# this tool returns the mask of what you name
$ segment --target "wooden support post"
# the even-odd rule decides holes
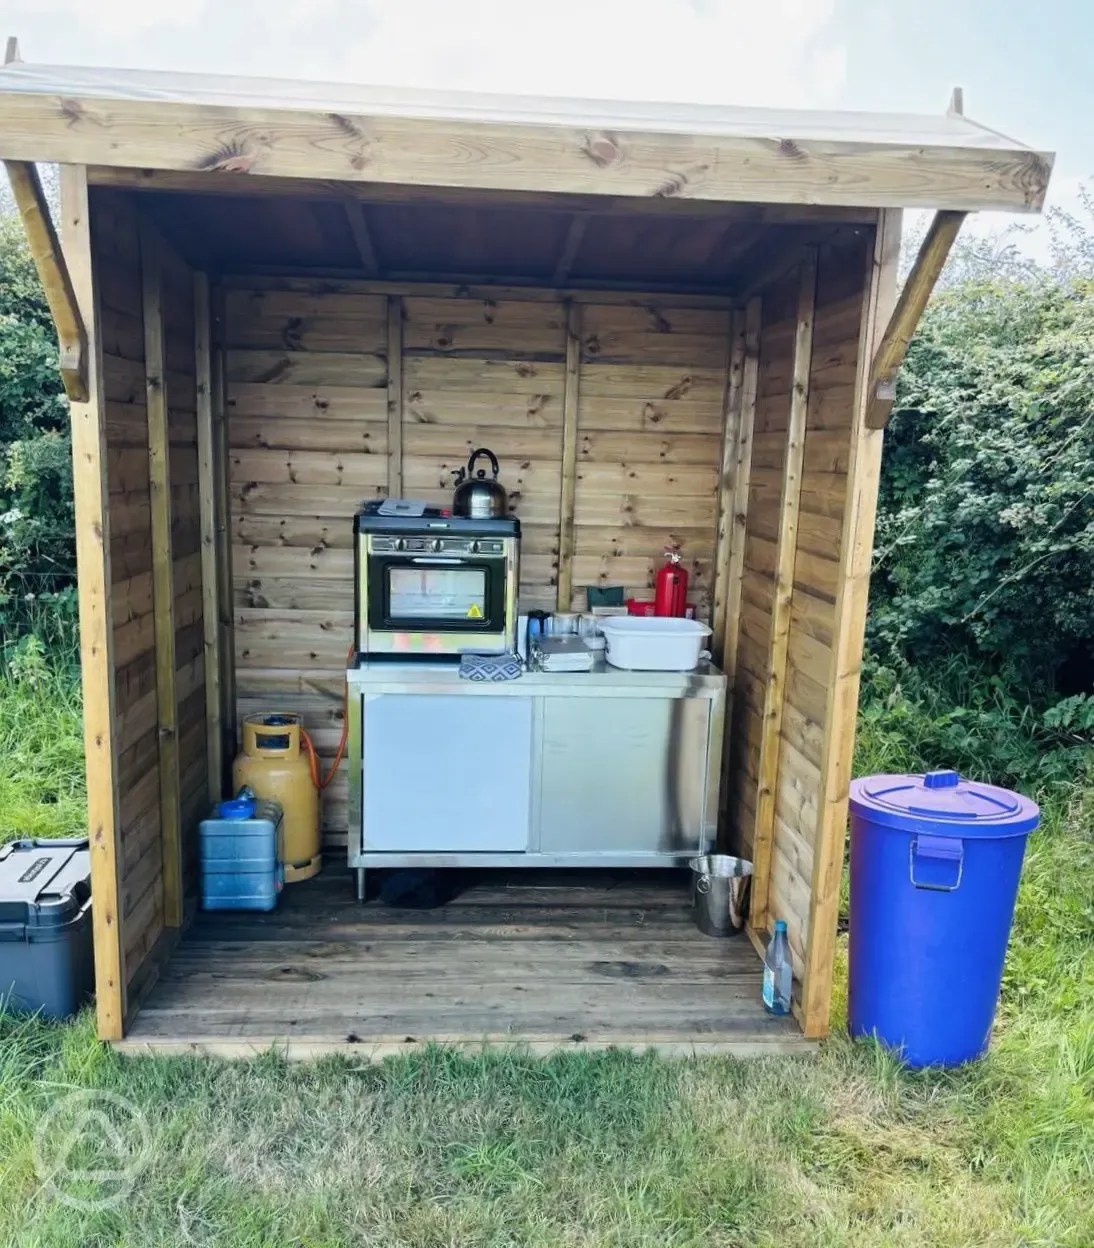
[[[387,301],[387,339],[388,361],[387,387],[388,443],[388,496],[392,498],[401,497],[403,490],[403,370],[404,308],[402,296],[391,295]]]
[[[786,678],[810,379],[817,272],[817,253],[815,249],[807,253],[801,267],[786,453],[784,464],[769,655],[758,772],[757,806],[753,850],[754,866],[750,924],[761,937],[768,925],[771,862],[773,848],[782,721],[786,692]]]
[[[588,228],[590,218],[589,214],[577,214],[571,220],[563,246],[554,270],[552,280],[555,287],[562,287],[567,280]]]
[[[82,166],[61,167],[62,226],[66,256],[81,317],[88,330],[88,399],[70,404],[86,780],[92,890],[97,1029],[100,1039],[115,1040],[123,1038],[126,1006],[119,872],[121,862],[111,595],[110,526],[106,436],[97,289],[92,258],[86,169]]]
[[[954,211],[940,211],[935,214],[873,357],[868,392],[869,402],[866,414],[866,426],[870,429],[883,429],[887,423],[895,398],[896,378],[916,329],[967,214]]]
[[[582,343],[582,305],[572,300],[566,304],[566,344],[563,413],[559,546],[557,581],[557,610],[565,612],[571,611],[573,591],[574,528],[578,421]]]
[[[162,297],[162,258],[159,239],[151,226],[142,217],[140,229],[151,531],[151,546],[159,755],[160,804],[164,926],[180,927],[182,915],[181,819],[178,753],[174,608],[174,586],[171,523],[170,466]]]
[[[214,461],[215,543],[218,633],[220,665],[220,711],[222,748],[220,788],[231,784],[230,768],[236,749],[236,717],[233,585],[231,556],[230,467],[224,337],[224,290],[218,285],[210,291],[212,351],[210,364],[212,437]]]
[[[740,426],[741,404],[745,354],[745,314],[743,309],[735,309],[731,314],[729,358],[723,406],[722,444],[718,488],[717,522],[713,579],[712,626],[711,650],[715,664],[724,667],[724,650],[735,477],[736,449]]]
[[[730,546],[726,586],[724,653],[722,665],[732,691],[735,681],[747,528],[747,518],[751,480],[752,449],[758,385],[762,299],[757,295],[749,301],[745,310],[745,332],[739,419],[734,451],[734,489],[731,507]]]
[[[745,308],[734,310],[731,337],[731,350],[724,423],[714,587],[713,628],[713,651],[715,660],[729,676],[731,690],[736,657],[740,603],[758,373],[761,300],[755,296]]]
[[[834,621],[828,684],[828,697],[820,766],[821,784],[815,835],[801,1008],[801,1024],[807,1036],[823,1036],[828,1030],[836,938],[866,614],[884,431],[869,429],[864,416],[869,405],[869,364],[877,337],[894,301],[900,245],[901,211],[884,212],[868,259],[866,304],[860,331],[855,399],[840,555],[840,575]]]
[[[88,402],[87,332],[76,299],[70,274],[53,223],[35,164],[8,160],[5,164],[14,200],[19,211],[30,249],[57,332],[59,348],[59,369],[66,394],[71,401]]]
[[[222,798],[224,750],[222,730],[220,632],[217,557],[216,457],[213,422],[210,288],[208,274],[196,271],[194,278],[195,362],[199,509],[206,720],[207,791],[210,805]]]
[[[719,551],[717,572],[724,573],[724,585],[715,585],[715,614],[719,617],[719,595],[724,599],[720,610],[723,626],[720,664],[727,677],[728,702],[722,750],[722,782],[720,790],[720,819],[724,834],[724,817],[728,809],[731,790],[729,771],[732,743],[732,701],[736,680],[747,524],[751,479],[751,465],[758,382],[762,300],[756,295],[736,317],[741,319],[734,332],[735,345],[742,330],[743,334],[730,368],[740,367],[739,395],[736,400],[736,427],[733,431],[732,458],[733,489],[727,517],[729,548],[724,569]]]

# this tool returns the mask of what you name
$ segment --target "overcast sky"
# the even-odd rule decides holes
[[[928,112],[944,111],[952,85],[964,86],[967,114],[1026,143],[1059,153],[1049,201],[1071,206],[1078,181],[1094,174],[1094,76],[1089,61],[1094,42],[1094,0],[459,0],[96,0],[0,0],[0,34],[17,34],[25,61],[332,79],[366,83],[641,99]]]

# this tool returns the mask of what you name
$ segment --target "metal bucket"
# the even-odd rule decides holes
[[[750,861],[722,854],[709,854],[692,859],[689,863],[692,873],[692,893],[696,925],[705,934],[716,937],[732,936],[743,927],[747,913],[753,865]]]

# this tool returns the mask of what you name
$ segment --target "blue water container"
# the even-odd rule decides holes
[[[256,799],[250,789],[242,789],[235,799],[218,803],[211,816],[200,822],[199,845],[202,908],[206,910],[273,910],[283,887],[284,874],[282,846],[283,814],[280,805],[272,801]]]
[[[879,775],[853,781],[850,792],[851,824],[849,995],[849,1027],[853,1037],[872,1036],[901,1053],[909,1066],[955,1066],[981,1056],[988,1046],[998,996],[1027,837],[1040,820],[1037,804],[1009,790],[961,779],[956,771],[943,770],[921,775]]]

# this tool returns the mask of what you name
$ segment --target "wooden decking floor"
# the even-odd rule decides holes
[[[747,938],[709,939],[694,927],[683,872],[480,872],[449,903],[435,910],[394,909],[375,899],[362,907],[354,899],[350,872],[329,866],[318,879],[288,887],[278,910],[270,914],[198,914],[118,1046],[125,1051],[246,1056],[277,1046],[291,1057],[305,1058],[338,1051],[368,1060],[434,1041],[474,1049],[484,1044],[518,1046],[535,1052],[616,1046],[678,1054],[722,1052],[744,1055],[807,1051],[813,1047],[791,1020],[770,1018],[760,1004],[761,963]]]

